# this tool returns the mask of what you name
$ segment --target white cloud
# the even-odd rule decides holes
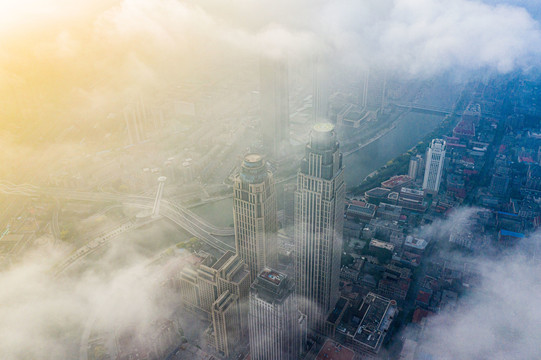
[[[492,359],[496,360],[513,359],[538,359],[541,339],[541,311],[538,303],[541,296],[541,269],[538,263],[522,256],[515,254],[495,261],[479,259],[483,283],[460,301],[460,306],[454,311],[444,312],[430,319],[421,342],[424,351],[434,355],[436,360],[459,359]]]

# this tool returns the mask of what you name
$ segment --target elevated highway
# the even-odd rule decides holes
[[[45,187],[41,188],[28,184],[23,184],[17,185],[5,182],[0,182],[0,192],[13,195],[34,197],[41,196],[46,196],[71,200],[104,202],[107,201],[117,201],[125,204],[147,209],[152,209],[154,204],[154,198],[149,196],[122,194],[100,192],[88,192],[66,189]],[[222,228],[214,226],[192,212],[178,204],[173,203],[167,200],[162,200],[160,214],[161,215],[200,239],[208,245],[220,251],[224,252],[230,250],[235,251],[234,247],[225,242],[225,237],[230,237],[234,235],[234,230],[230,228]]]

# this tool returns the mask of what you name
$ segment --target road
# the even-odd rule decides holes
[[[0,192],[14,195],[35,197],[38,196],[47,196],[55,198],[60,198],[83,201],[95,201],[99,202],[114,201],[147,209],[152,209],[154,201],[153,197],[147,196],[111,193],[100,193],[86,192],[69,189],[53,188],[41,188],[28,184],[17,185],[5,182],[0,182]],[[224,252],[230,250],[235,251],[234,247],[225,242],[223,238],[233,236],[234,232],[232,228],[222,228],[214,226],[192,212],[178,204],[162,199],[160,211],[160,215],[166,218],[200,239],[208,245],[219,250]]]

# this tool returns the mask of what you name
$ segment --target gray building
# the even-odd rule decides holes
[[[275,186],[272,174],[268,169],[262,156],[255,154],[248,154],[244,159],[241,169],[234,182],[234,220],[236,252],[249,268],[251,283],[257,275],[264,267],[274,267],[277,261],[277,231],[278,225]]]
[[[237,296],[226,291],[212,304],[212,326],[214,337],[214,345],[217,351],[224,356],[227,357],[231,356],[235,351],[241,341],[241,320],[240,315],[241,313]]]
[[[260,61],[260,100],[261,122],[261,128],[263,144],[268,155],[273,158],[279,158],[283,156],[287,150],[289,142],[289,104],[288,81],[288,68],[286,60],[262,58]]]
[[[251,287],[249,305],[249,331],[251,359],[256,360],[271,360],[299,359],[304,345],[304,335],[305,317],[298,310],[293,281],[284,274],[271,269],[267,268],[259,273]]]
[[[198,265],[195,269],[187,266],[179,273],[179,289],[183,306],[188,310],[194,313],[211,317],[213,305],[220,295],[228,291],[231,295],[236,295],[240,306],[246,306],[248,298],[250,285],[250,279],[249,274],[243,261],[235,253],[228,251],[218,260],[209,255]],[[241,331],[244,335],[247,330],[247,317],[244,313],[241,317]]]
[[[342,158],[333,125],[324,123],[315,125],[310,135],[310,140],[306,147],[305,153],[297,179],[297,190],[295,194],[295,258],[296,286],[297,292],[300,297],[300,310],[307,315],[309,327],[320,330],[324,323],[324,318],[328,311],[333,308],[339,297],[339,282],[345,199],[345,187],[343,175]]]
[[[422,175],[423,171],[423,159],[421,155],[415,155],[413,158],[413,155],[410,159],[408,172],[408,176],[414,180],[415,180]]]

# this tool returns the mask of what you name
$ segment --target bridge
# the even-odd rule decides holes
[[[411,110],[409,111],[420,113],[434,115],[441,115],[443,116],[451,114],[453,110],[439,107],[433,107],[424,105],[420,105],[411,103],[391,103],[390,105],[400,109]]]
[[[148,196],[119,194],[115,193],[97,193],[49,187],[39,187],[29,184],[21,184],[17,185],[7,182],[0,182],[0,192],[6,194],[31,197],[44,196],[73,200],[102,202],[109,201],[117,201],[127,205],[130,205],[146,209],[152,209],[156,198]],[[222,252],[230,251],[235,251],[235,248],[224,241],[224,237],[230,237],[234,235],[234,230],[230,228],[224,228],[216,227],[182,206],[163,199],[160,206],[160,215],[176,224],[201,240],[206,244]],[[88,251],[94,250],[89,247]],[[80,256],[85,254],[81,253]]]

